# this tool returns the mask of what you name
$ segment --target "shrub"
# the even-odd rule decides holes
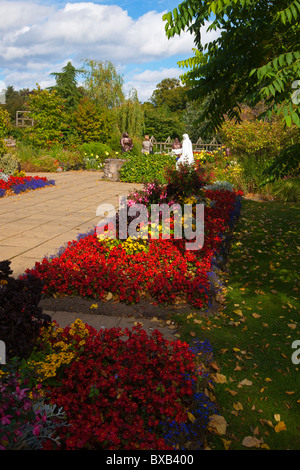
[[[299,140],[298,130],[294,127],[286,128],[279,119],[272,122],[253,120],[245,120],[238,124],[231,122],[226,122],[222,128],[221,137],[224,144],[230,148],[232,154],[240,159],[252,158],[256,159],[267,155],[270,161],[277,156],[280,151],[289,143]]]
[[[19,171],[20,171],[21,168],[19,159],[18,159],[14,153],[9,153],[2,154],[2,157],[0,154],[0,171],[1,171],[8,175],[12,175]]]
[[[53,447],[58,447],[60,443],[56,433],[58,429],[67,423],[63,422],[64,415],[61,409],[57,410],[55,405],[49,405],[44,403],[38,396],[37,392],[30,392],[33,399],[29,398],[29,392],[26,381],[22,383],[20,376],[12,370],[4,373],[0,378],[1,401],[0,404],[0,450],[40,450],[50,442]]]
[[[119,173],[121,181],[128,182],[143,183],[152,182],[153,180],[157,180],[161,183],[166,183],[167,179],[165,174],[167,167],[175,167],[175,157],[165,154],[153,154],[145,155],[140,153],[136,155],[132,153],[122,154],[122,158],[126,158],[128,160],[121,168]]]
[[[40,301],[43,287],[42,282],[38,279],[30,275],[23,279],[15,279],[11,276],[10,261],[2,261],[0,264],[0,338],[6,344],[7,357],[10,358],[17,356],[21,358],[26,358],[31,353],[34,343],[40,332],[41,326],[50,323],[51,317],[42,313],[42,309],[38,305]]]
[[[198,164],[195,165],[181,164],[177,170],[174,166],[173,168],[168,168],[166,172],[166,176],[167,182],[166,191],[169,197],[177,199],[201,194],[202,188],[210,182],[211,176],[205,174],[205,170],[202,166]]]
[[[8,136],[12,129],[11,123],[10,122],[10,118],[8,112],[0,106],[0,139],[1,139]]]
[[[288,178],[284,179],[278,180],[271,185],[269,189],[271,193],[278,201],[285,202],[291,202],[295,203],[300,202],[300,182],[299,178]]]
[[[63,135],[62,130],[65,124],[66,117],[64,111],[64,104],[65,102],[55,90],[51,92],[47,90],[42,90],[39,86],[29,97],[28,105],[30,112],[30,118],[34,118],[34,126],[24,130],[24,138],[26,142],[33,145],[38,148],[48,148],[63,141]]]

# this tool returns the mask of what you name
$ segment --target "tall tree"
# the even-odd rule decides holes
[[[121,105],[118,111],[119,121],[119,128],[121,133],[126,132],[133,136],[139,137],[141,138],[144,132],[144,114],[143,109],[139,101],[136,89],[132,89],[127,100]]]
[[[88,95],[98,107],[111,109],[119,106],[125,101],[123,90],[124,81],[122,76],[118,74],[115,67],[112,62],[108,61],[88,60],[84,60],[84,76],[85,80],[84,85]]]
[[[156,88],[153,93],[150,100],[157,107],[164,107],[171,112],[183,111],[186,107],[187,101],[187,86],[182,86],[179,79],[173,78],[166,78],[156,85]]]
[[[65,100],[65,104],[68,109],[75,109],[79,102],[82,97],[82,94],[80,90],[77,86],[77,75],[84,72],[80,69],[76,69],[71,62],[68,62],[66,66],[62,68],[62,72],[54,72],[50,74],[55,77],[56,81],[56,85],[48,88],[51,91],[56,90],[59,95]]]
[[[169,38],[188,29],[194,36],[195,46],[194,57],[181,62],[181,66],[191,68],[181,79],[191,87],[190,98],[195,99],[207,99],[201,118],[206,120],[212,129],[220,128],[226,117],[239,123],[240,111],[240,102],[254,105],[263,99],[268,107],[266,113],[269,117],[273,113],[281,115],[289,127],[293,122],[300,127],[300,111],[293,87],[297,85],[300,74],[300,53],[299,49],[300,39],[299,27],[300,9],[300,0],[185,0],[178,7],[164,15],[163,19],[166,23],[166,33]],[[219,30],[220,34],[218,38],[204,45],[201,35],[201,28],[211,22],[208,30]]]
[[[16,111],[22,111],[27,109],[26,102],[30,93],[29,89],[25,89],[18,91],[15,90],[13,86],[8,86],[6,90],[5,97],[5,107],[10,116],[11,122],[15,124],[16,120]]]

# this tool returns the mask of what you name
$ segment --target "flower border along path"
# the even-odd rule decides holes
[[[55,182],[53,179],[49,180],[45,177],[33,176],[7,176],[0,173],[0,198],[9,195],[15,194],[17,195],[23,192],[30,191],[42,188],[46,186],[54,186]]]
[[[144,299],[161,304],[171,304],[186,303],[199,309],[208,306],[217,293],[219,280],[218,270],[229,244],[230,234],[241,207],[241,196],[233,191],[223,190],[206,190],[205,197],[215,202],[205,207],[205,241],[202,250],[185,251],[185,240],[164,239],[150,239],[145,243],[128,239],[124,242],[117,240],[99,240],[95,230],[79,239],[68,243],[67,247],[54,258],[44,258],[42,262],[38,262],[33,269],[27,271],[44,281],[44,296],[77,296],[85,298],[105,300],[108,295],[116,301],[134,304]]]

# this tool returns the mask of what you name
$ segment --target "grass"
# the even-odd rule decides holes
[[[251,448],[257,449],[286,450],[300,450],[300,425],[299,421],[300,399],[300,384],[299,365],[293,363],[291,357],[296,350],[292,348],[293,341],[300,340],[299,331],[299,308],[297,276],[300,268],[296,258],[300,248],[298,233],[299,208],[291,204],[282,204],[274,202],[259,202],[244,200],[241,217],[236,228],[225,274],[225,284],[222,306],[214,317],[204,317],[194,312],[185,316],[178,316],[173,319],[180,325],[180,338],[190,343],[192,338],[207,339],[212,343],[214,354],[214,395],[221,415],[227,422],[226,435],[209,434],[208,446],[212,449],[222,449],[227,448],[234,450],[246,449],[245,442],[250,441]]]

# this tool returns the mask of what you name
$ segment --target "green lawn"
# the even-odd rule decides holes
[[[209,339],[213,347],[215,368],[212,372],[216,378],[213,393],[219,406],[219,411],[228,424],[225,435],[209,435],[208,446],[212,449],[246,449],[247,442],[255,449],[269,448],[273,450],[300,449],[300,384],[299,365],[293,363],[291,357],[295,349],[291,349],[293,341],[300,340],[299,329],[299,289],[297,277],[299,271],[299,206],[269,202],[264,203],[246,200],[243,204],[241,216],[235,230],[225,277],[225,296],[223,305],[216,316],[203,318],[198,314],[175,318],[180,327],[181,339],[189,342],[192,338]]]

